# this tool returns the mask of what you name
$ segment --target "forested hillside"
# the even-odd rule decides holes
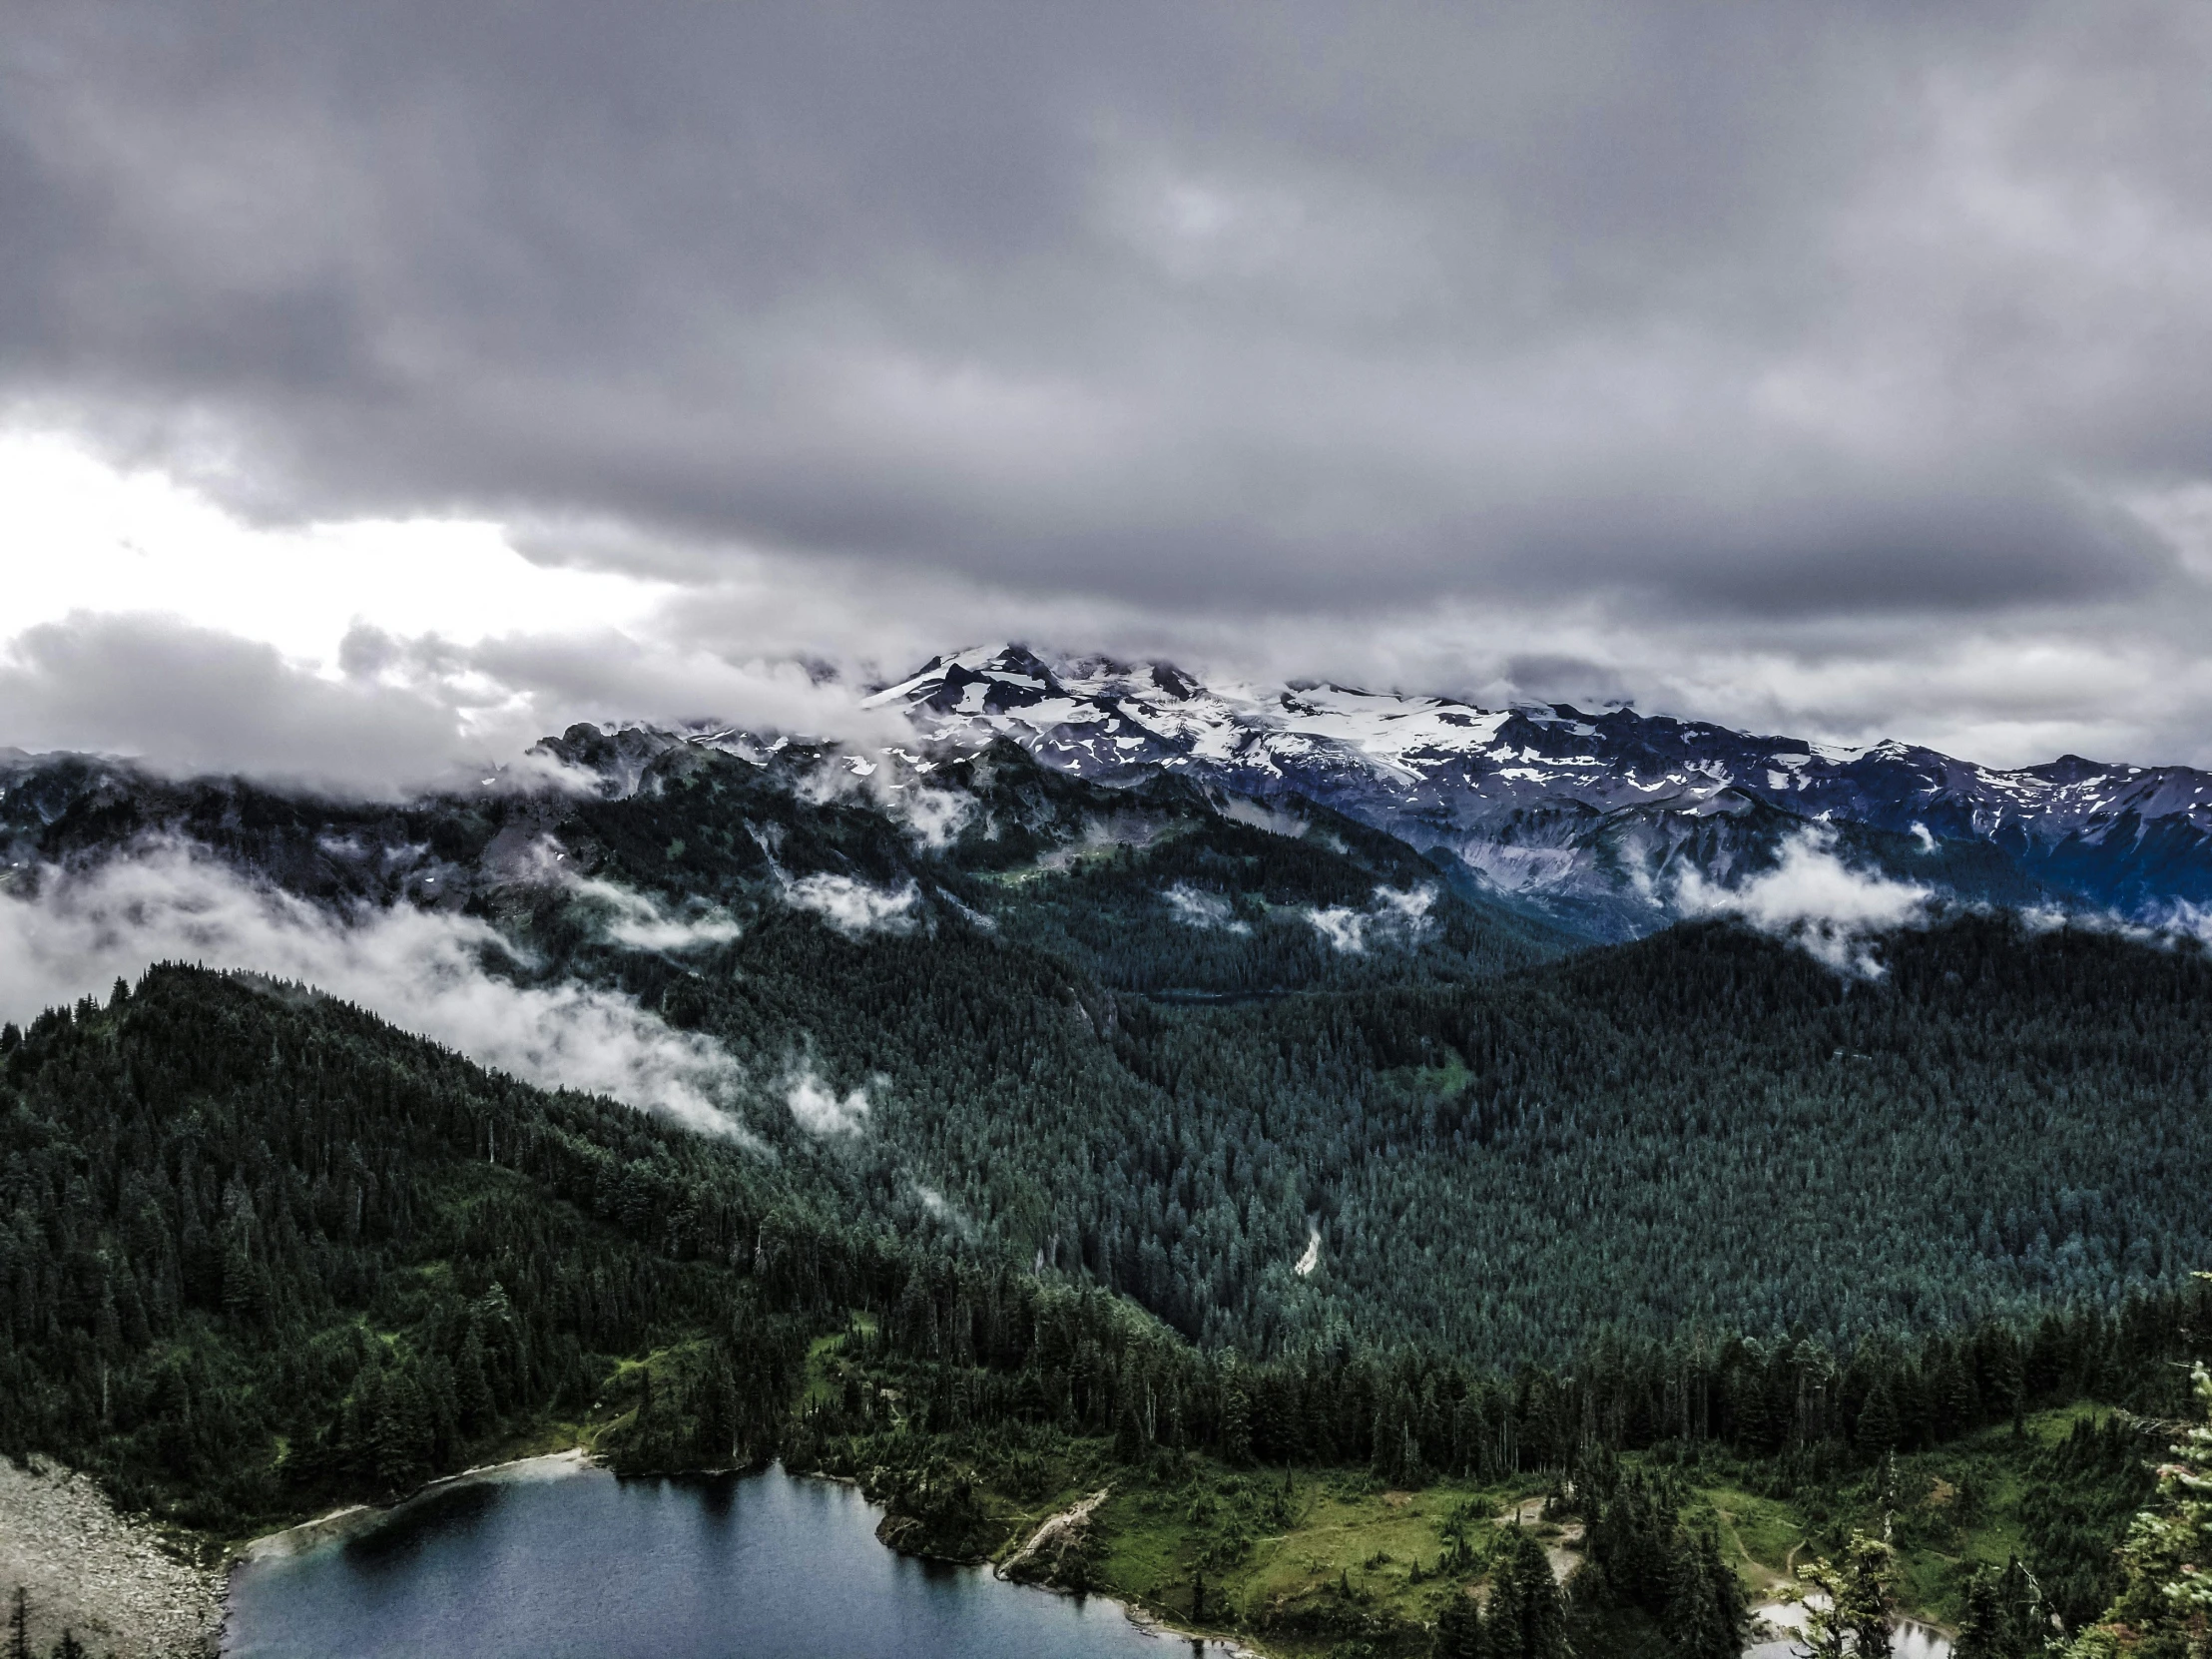
[[[1200,1350],[1067,1273],[1021,1271],[988,1239],[916,1239],[867,1221],[850,1173],[669,1128],[623,1106],[523,1088],[300,987],[168,967],[131,988],[0,1035],[0,1449],[60,1454],[170,1518],[232,1532],[349,1497],[385,1494],[500,1447],[582,1435],[623,1467],[714,1466],[766,1456],[855,1473],[893,1508],[908,1546],[966,1555],[995,1551],[1054,1495],[1105,1477],[1129,1492],[1095,1543],[1052,1569],[1065,1581],[1115,1584],[1183,1615],[1308,1638],[1362,1631],[1396,1646],[1455,1582],[1504,1569],[1492,1545],[1444,1513],[1443,1560],[1364,1566],[1360,1585],[1249,1586],[1204,1604],[1203,1580],[1243,1585],[1261,1505],[1312,1518],[1324,1494],[1237,1476],[1252,1464],[1366,1470],[1388,1486],[1507,1491],[1581,1471],[1595,1552],[1695,1549],[1607,1459],[1628,1453],[1695,1470],[1670,1503],[1750,1475],[1802,1509],[1815,1533],[1884,1501],[1883,1458],[1932,1452],[2084,1392],[2161,1415],[2178,1410],[2185,1381],[2167,1360],[2196,1351],[2210,1311],[2194,1291],[2133,1300],[2109,1318],[2087,1310],[1836,1351],[1809,1340],[1753,1342],[1682,1328],[1666,1343],[1601,1339],[1548,1369],[1436,1343],[1388,1347],[1302,1337],[1274,1361]],[[2039,1535],[2037,1560],[2091,1612],[2112,1590],[2102,1563],[2119,1515],[2089,1512]],[[1632,1631],[1673,1604],[1628,1582],[1570,1614]]]
[[[730,1057],[730,1110],[772,1155],[906,1237],[939,1233],[1130,1295],[1191,1339],[1264,1357],[1316,1338],[1429,1343],[1502,1360],[1563,1356],[1601,1328],[1658,1337],[1684,1327],[1845,1340],[2170,1286],[2212,1251],[2189,1171],[2205,1166],[2212,982],[2201,951],[1971,914],[1885,941],[1880,977],[1838,973],[1785,944],[1714,922],[1580,955],[1468,894],[1398,842],[1307,805],[1235,803],[1169,778],[1117,793],[1048,771],[1006,744],[874,795],[830,756],[785,752],[760,760],[579,729],[554,747],[623,786],[608,799],[501,797],[381,816],[213,785],[160,786],[60,768],[6,802],[41,859],[121,857],[151,834],[183,835],[318,900],[458,907],[492,921],[515,950],[492,969],[526,982],[588,981],[621,992]],[[829,1132],[797,1123],[787,1101],[797,1075],[857,1110]],[[657,934],[620,925],[637,903],[670,922]]]
[[[2045,1609],[2079,1626],[2117,1590],[2109,1553],[2141,1491],[2136,1427],[2060,1455],[2084,1399],[2170,1419],[2208,1317],[2190,1272],[2212,1258],[2198,1172],[2212,1165],[2212,968],[2200,949],[1965,911],[1859,946],[1856,972],[1729,921],[1578,953],[1388,837],[1295,799],[1255,804],[1166,779],[1111,793],[1003,748],[872,783],[822,752],[746,756],[579,730],[557,746],[608,788],[371,810],[56,762],[10,794],[10,903],[33,904],[146,858],[138,905],[185,859],[232,872],[190,901],[248,906],[337,939],[413,913],[480,949],[466,982],[504,997],[581,984],[713,1066],[713,1134],[589,1095],[529,1088],[303,986],[175,967],[0,1034],[0,1448],[57,1454],[173,1520],[233,1533],[518,1447],[585,1440],[624,1468],[715,1466],[767,1456],[852,1474],[891,1506],[902,1545],[969,1557],[998,1551],[1053,1504],[1112,1483],[1091,1541],[1037,1570],[1289,1643],[1421,1644],[1451,1583],[1519,1581],[1471,1518],[1535,1483],[1611,1563],[1562,1614],[1599,1648],[1627,1652],[1671,1621],[1728,1628],[1708,1541],[1733,1536],[1740,1575],[1786,1570],[1787,1540],[1838,1552],[1924,1482],[1907,1537],[1916,1606],[1956,1611],[1975,1569],[2024,1550]],[[1344,1528],[1378,1541],[1327,1579],[1254,1541]],[[1417,1525],[1375,1495],[1433,1486],[1440,1506]],[[1258,1484],[1253,1465],[1335,1472],[1328,1487]]]

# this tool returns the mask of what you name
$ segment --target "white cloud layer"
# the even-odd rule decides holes
[[[1237,934],[1250,934],[1250,924],[1237,918],[1231,904],[1222,896],[1180,882],[1165,890],[1163,895],[1175,919],[1185,925],[1204,930],[1217,929]]]
[[[626,995],[572,983],[524,987],[487,972],[483,964],[508,949],[491,927],[472,918],[401,906],[339,918],[181,846],[163,846],[83,872],[40,869],[35,896],[0,892],[0,1017],[23,1021],[47,1006],[106,991],[116,977],[134,980],[152,962],[179,960],[302,981],[532,1084],[601,1093],[709,1132],[746,1137],[722,1106],[742,1082],[735,1060],[712,1038],[672,1028]]]
[[[785,900],[793,906],[819,913],[847,937],[858,937],[872,931],[904,932],[912,926],[912,913],[920,894],[911,879],[898,889],[883,889],[841,874],[818,873],[786,881],[782,889]]]
[[[841,1097],[809,1064],[801,1068],[787,1086],[786,1100],[796,1122],[809,1133],[823,1137],[856,1135],[864,1129],[871,1108],[864,1090],[855,1088]]]
[[[1777,865],[1728,888],[1707,881],[1691,869],[1677,890],[1677,902],[1684,915],[1727,914],[1738,916],[1763,931],[1797,944],[1838,971],[1876,979],[1884,970],[1871,949],[1877,935],[1925,920],[1934,892],[1924,885],[1848,866],[1834,850],[1834,836],[1809,830],[1784,842]]]
[[[671,912],[650,896],[601,878],[585,876],[572,869],[568,854],[553,837],[547,835],[507,866],[509,873],[555,884],[570,892],[596,913],[605,936],[614,942],[635,949],[673,954],[737,939],[743,930],[735,919],[718,906],[705,905],[681,915]]]
[[[1362,954],[1373,944],[1408,944],[1418,942],[1436,925],[1428,913],[1437,897],[1435,888],[1427,885],[1401,890],[1379,885],[1366,909],[1337,906],[1309,909],[1306,917],[1333,949],[1345,954]]]
[[[576,721],[714,722],[838,738],[870,753],[911,740],[894,714],[858,706],[870,678],[899,676],[932,653],[988,636],[1170,659],[1214,678],[1301,679],[1458,695],[1496,705],[1522,696],[1643,708],[1811,741],[1858,743],[1893,736],[1982,763],[2028,764],[2070,752],[2115,762],[2212,762],[2212,663],[2197,645],[2212,622],[2212,510],[2145,523],[2170,547],[2174,575],[2152,605],[2128,595],[1974,615],[1769,618],[1748,632],[1728,612],[1664,609],[1602,591],[1537,600],[1506,593],[1314,614],[1266,609],[1264,597],[1162,612],[1111,598],[995,584],[937,571],[856,567],[739,550],[680,581],[607,569],[570,588],[515,550],[524,532],[485,520],[336,521],[304,529],[274,550],[265,531],[164,477],[115,467],[41,437],[32,452],[75,480],[56,498],[0,514],[0,557],[13,583],[0,635],[0,746],[137,755],[170,772],[229,771],[383,797],[519,759],[535,741]],[[840,785],[873,792],[930,844],[959,830],[962,804],[887,763]],[[0,482],[33,470],[0,429]],[[152,514],[133,504],[145,491],[167,504]]]

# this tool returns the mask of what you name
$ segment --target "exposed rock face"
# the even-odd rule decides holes
[[[94,1654],[114,1653],[120,1659],[207,1659],[217,1653],[222,1623],[222,1575],[177,1558],[153,1526],[118,1513],[92,1481],[35,1457],[27,1469],[0,1458],[0,1596],[11,1597],[18,1584],[28,1592],[32,1648],[47,1653],[67,1627]]]
[[[930,738],[970,748],[1008,738],[1055,768],[1112,784],[1164,773],[1265,800],[1298,795],[1458,861],[1493,891],[1595,937],[1630,937],[1674,920],[1670,888],[1689,869],[1711,884],[1772,864],[1777,842],[1814,825],[1842,835],[1849,851],[1976,901],[2106,907],[2139,922],[2198,930],[2212,913],[2212,775],[2188,768],[2099,764],[2071,756],[2020,770],[1991,769],[1896,741],[1847,748],[1615,710],[1524,703],[1493,710],[1449,699],[1326,686],[1209,686],[1169,665],[1042,657],[1019,646],[986,646],[937,658],[871,701],[904,710]]]
[[[888,1512],[875,1528],[875,1536],[884,1545],[900,1553],[919,1556],[933,1556],[928,1525],[916,1517]]]
[[[1094,1512],[1110,1493],[1103,1488],[1042,1522],[1020,1549],[997,1569],[1000,1578],[1070,1590],[1085,1590],[1092,1587],[1091,1559],[1095,1536]]]

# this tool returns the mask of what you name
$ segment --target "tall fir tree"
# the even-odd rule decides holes
[[[1431,1651],[1435,1659],[1486,1659],[1483,1639],[1484,1623],[1480,1608],[1474,1598],[1455,1585],[1438,1614]]]

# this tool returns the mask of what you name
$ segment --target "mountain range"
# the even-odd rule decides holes
[[[889,847],[1017,822],[1057,858],[1156,831],[1163,812],[1233,819],[1326,855],[1355,825],[1382,836],[1347,867],[1394,869],[1385,906],[1432,883],[1462,904],[1566,945],[1638,938],[1691,915],[1757,908],[1761,883],[1802,873],[1810,853],[1831,889],[1787,900],[1811,906],[1875,892],[1889,918],[1947,902],[2212,935],[2212,774],[2181,766],[2142,767],[2069,757],[2005,771],[1893,740],[1852,748],[1619,709],[1524,703],[1494,710],[1446,698],[1319,685],[1210,684],[1168,663],[1053,656],[1008,643],[941,655],[865,699],[910,721],[916,741],[883,753],[730,727],[579,726],[538,746],[534,758],[608,801],[663,788],[698,755],[734,756],[769,787],[846,803],[895,821]],[[299,893],[455,903],[518,877],[567,809],[519,768],[500,781],[502,832],[456,862],[457,823],[485,810],[470,790],[425,797],[401,809],[329,803],[302,817],[285,793],[208,779],[173,783],[129,762],[0,751],[0,862],[19,873],[72,847],[87,853],[154,831],[211,846]],[[1044,813],[968,765],[1004,745],[1089,792]],[[871,879],[900,881],[919,867],[895,851],[873,859]]]
[[[2186,767],[2102,764],[2071,755],[2017,771],[1985,767],[1894,740],[1857,748],[1734,731],[1712,723],[1528,702],[1492,710],[1442,697],[1378,693],[1332,685],[1212,686],[1169,664],[1041,655],[1017,644],[940,655],[869,702],[905,710],[931,742],[967,748],[1010,739],[1050,767],[1113,786],[1164,772],[1263,801],[1319,803],[1397,837],[1501,900],[1592,938],[1636,937],[1679,918],[1690,899],[1772,868],[1792,841],[1813,836],[1854,863],[1969,901],[2116,914],[2135,923],[2200,930],[2212,900],[2212,775]]]
[[[2212,956],[2193,942],[2129,938],[2110,915],[2188,926],[2205,904],[2204,776],[2067,762],[2005,774],[1891,744],[1847,752],[1616,711],[1474,705],[1325,687],[1212,687],[1183,672],[995,648],[941,658],[871,698],[911,719],[912,741],[867,747],[739,729],[572,725],[519,765],[399,802],[350,800],[74,754],[0,757],[0,1453],[56,1454],[179,1522],[231,1534],[397,1489],[574,1420],[622,1467],[678,1468],[768,1456],[867,1481],[910,1546],[979,1555],[1042,1502],[1159,1475],[1113,1526],[1177,1525],[1175,1589],[1243,1573],[1264,1516],[1208,1518],[1223,1491],[1291,1491],[1274,1469],[1355,1469],[1379,1506],[1439,1474],[1494,1482],[1583,1457],[1718,1445],[1811,1516],[1888,1515],[1869,1469],[2028,1494],[2018,1513],[2075,1515],[2051,1466],[1999,1477],[1987,1452],[2041,1458],[2033,1410],[2091,1398],[2170,1421],[2205,1326],[2193,1273],[2212,1257],[2199,1176],[2212,1162]],[[2084,1480],[2100,1518],[2036,1531],[2006,1511],[1916,1507],[1900,1532],[1947,1562],[2021,1546],[2073,1626],[2109,1603],[2138,1446],[2120,1438]],[[1386,1626],[1326,1561],[1251,1604],[1282,1629],[1426,1643],[1432,1535]],[[1089,1583],[1156,1595],[1115,1554]],[[1919,1605],[1955,1619],[1955,1574]],[[1579,1652],[1656,1652],[1598,1631]]]

